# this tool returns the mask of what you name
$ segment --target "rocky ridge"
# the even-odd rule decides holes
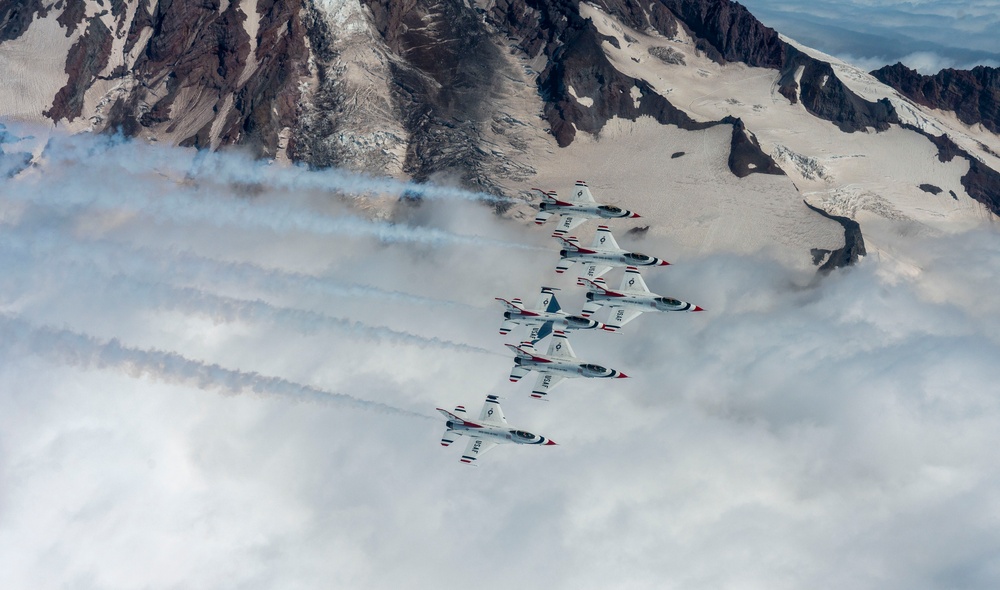
[[[628,58],[608,56],[634,41],[629,35],[654,35],[659,42],[631,60],[649,59],[674,72],[695,72],[694,61],[724,68],[754,68],[773,79],[773,97],[787,113],[803,112],[842,133],[875,134],[904,125],[889,98],[859,94],[829,62],[779,36],[740,5],[727,0],[661,1],[599,0],[584,5],[577,0],[291,0],[140,0],[132,4],[117,0],[0,0],[0,49],[37,47],[46,28],[55,28],[67,49],[62,81],[43,95],[38,114],[72,130],[111,131],[198,148],[242,147],[261,157],[286,158],[316,167],[337,166],[370,173],[454,183],[496,194],[508,194],[534,176],[537,154],[570,146],[583,137],[600,139],[609,122],[646,119],[694,132],[730,125],[727,169],[737,179],[755,174],[784,175],[833,185],[835,174],[808,150],[787,148],[772,136],[764,142],[753,111],[713,111],[700,115],[641,71],[630,70]],[[954,109],[960,118],[976,117],[986,129],[995,129],[995,79],[989,69],[928,80],[895,69],[896,85],[910,89],[914,103]],[[961,183],[967,194],[1000,214],[1000,178],[988,161],[945,137],[921,132],[938,147],[941,163],[960,157],[970,163]],[[594,8],[615,18],[622,35],[599,28],[591,17]],[[759,97],[743,105],[768,110]]]
[[[992,133],[1000,133],[1000,68],[978,66],[970,70],[944,69],[934,75],[923,75],[899,62],[871,72],[874,77],[897,90],[903,95],[917,103],[935,109],[953,111],[963,123],[970,125],[981,124]]]

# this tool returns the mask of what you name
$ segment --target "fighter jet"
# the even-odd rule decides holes
[[[608,288],[604,280],[600,278],[593,280],[583,278],[579,280],[588,288],[587,299],[581,315],[588,317],[598,311],[603,305],[612,309],[611,317],[605,329],[613,331],[617,330],[644,312],[688,311],[692,312],[705,311],[701,307],[675,299],[659,296],[649,290],[637,267],[630,266],[626,268],[619,291],[615,291]]]
[[[586,183],[582,181],[577,181],[573,191],[573,197],[568,201],[559,199],[555,191],[546,192],[539,189],[533,189],[543,195],[543,199],[539,206],[539,212],[536,216],[535,223],[540,225],[545,223],[553,214],[558,214],[561,218],[553,236],[564,235],[571,230],[589,219],[632,218],[639,218],[639,214],[613,206],[600,204],[595,201]]]
[[[465,451],[460,459],[462,463],[473,464],[484,454],[499,444],[511,443],[541,445],[557,445],[553,441],[544,437],[509,427],[496,395],[487,395],[478,422],[468,419],[464,406],[456,406],[454,413],[437,408],[447,419],[445,432],[441,440],[441,445],[446,447],[451,445],[459,436],[464,435],[470,438]]]
[[[577,238],[556,236],[562,243],[564,247],[560,252],[561,259],[556,268],[556,273],[564,273],[575,261],[586,265],[586,271],[579,276],[593,280],[601,276],[613,267],[630,266],[666,266],[670,263],[644,254],[633,252],[629,252],[620,248],[608,227],[601,225],[597,230],[593,244],[590,248],[584,248],[580,246]]]
[[[507,335],[517,325],[523,325],[532,327],[529,339],[534,344],[550,334],[554,327],[564,330],[591,329],[606,328],[604,324],[587,318],[575,315],[570,315],[562,311],[553,291],[558,289],[548,287],[542,287],[536,309],[526,309],[520,299],[514,299],[510,301],[500,298],[495,298],[504,304],[507,310],[500,328],[500,334]]]
[[[542,356],[530,342],[524,342],[519,346],[509,344],[505,345],[516,354],[514,361],[515,365],[510,374],[510,381],[516,382],[533,370],[540,374],[531,394],[532,398],[541,399],[560,382],[566,378],[584,377],[593,378],[628,378],[624,373],[595,364],[579,362],[564,332],[554,331],[547,354]]]

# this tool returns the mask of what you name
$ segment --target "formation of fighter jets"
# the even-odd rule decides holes
[[[637,214],[614,206],[597,203],[585,182],[577,180],[571,200],[561,200],[555,192],[533,189],[543,195],[535,221],[539,226],[555,215],[559,216],[558,226],[552,235],[563,245],[556,273],[564,273],[575,263],[580,263],[577,284],[587,288],[586,301],[580,314],[574,315],[562,311],[552,287],[542,287],[535,308],[527,309],[521,299],[495,298],[506,307],[499,334],[507,335],[520,325],[530,329],[527,339],[517,344],[505,344],[515,355],[510,375],[510,382],[517,382],[534,370],[538,376],[530,395],[536,399],[547,399],[553,388],[567,378],[628,378],[622,371],[578,359],[566,333],[575,330],[598,329],[615,333],[644,312],[703,311],[699,306],[650,292],[639,271],[639,267],[668,266],[668,261],[620,248],[607,225],[599,226],[589,249],[581,247],[577,238],[566,234],[589,219],[638,218]],[[460,435],[470,438],[461,462],[473,465],[485,452],[502,443],[556,445],[550,439],[508,426],[496,395],[488,395],[477,422],[467,418],[464,406],[459,406],[452,412],[437,408],[447,419],[441,445],[450,446]],[[614,267],[626,267],[619,290],[612,290],[601,277]],[[609,318],[603,323],[590,318],[605,307],[609,308]],[[547,352],[542,355],[534,345],[550,336]]]

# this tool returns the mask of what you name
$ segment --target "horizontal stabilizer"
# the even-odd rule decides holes
[[[446,447],[449,446],[457,440],[460,435],[455,430],[447,429],[442,437],[441,441],[441,445]]]

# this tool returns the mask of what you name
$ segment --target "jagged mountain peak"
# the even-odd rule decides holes
[[[800,223],[814,216],[802,199],[835,215],[916,221],[938,227],[937,215],[978,219],[983,213],[976,201],[995,213],[1000,211],[999,147],[989,108],[977,115],[981,129],[970,128],[967,103],[944,105],[940,97],[993,92],[988,70],[946,76],[933,84],[894,68],[899,93],[863,71],[798,44],[760,23],[744,6],[725,0],[635,2],[631,1],[445,0],[330,0],[219,2],[149,0],[135,3],[39,0],[0,4],[0,67],[9,83],[0,92],[4,117],[76,130],[120,130],[130,136],[200,148],[243,146],[260,156],[416,179],[442,181],[527,199],[529,185],[575,176],[599,177],[595,183],[613,200],[635,199],[636,176],[649,176],[670,195],[649,206],[685,208],[682,201],[696,195],[716,211],[714,220],[730,219],[726,197],[678,184],[679,166],[698,164],[708,173],[697,182],[739,195],[769,192],[778,207],[760,215],[786,215]],[[749,228],[737,230],[728,242],[712,231],[687,238],[693,248],[729,246],[764,248],[769,239],[799,250],[833,250],[831,229],[798,234],[770,226],[785,236],[760,238]],[[921,186],[940,187],[933,204]],[[907,93],[910,87],[949,89]],[[605,163],[626,158],[612,170]],[[516,206],[508,215],[526,214]]]

